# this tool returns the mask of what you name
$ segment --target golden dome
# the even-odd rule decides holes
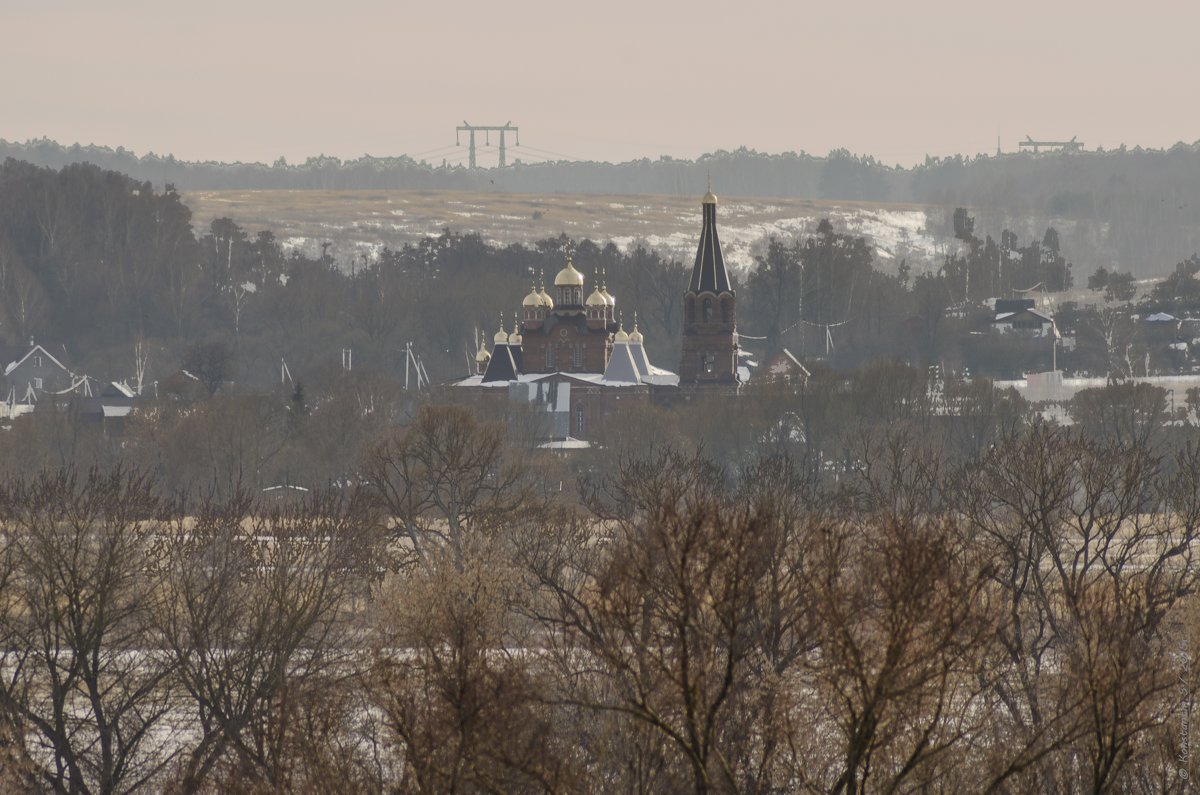
[[[642,344],[644,337],[638,329],[636,316],[635,312],[633,330],[629,333],[628,338],[631,343]]]
[[[491,359],[491,355],[487,350],[485,344],[481,342],[479,350],[474,360],[478,363],[483,363]]]
[[[600,291],[608,306],[615,307],[616,302],[614,296],[607,291],[606,275],[606,271],[603,275],[603,284]]]
[[[526,308],[536,308],[544,306],[541,295],[537,289],[531,286],[531,292],[522,300],[522,306]]]
[[[623,317],[622,317],[619,324],[618,330],[614,336],[614,342],[629,342],[629,336],[623,327]]]
[[[504,330],[502,316],[501,319],[501,323],[499,329],[494,336],[494,343],[498,345],[508,343],[509,339],[508,333]]]
[[[709,204],[717,205],[717,197],[709,190],[705,195],[702,200],[702,204],[708,205]]]
[[[589,307],[603,307],[607,306],[607,302],[601,289],[598,272],[594,274],[594,279],[596,283],[596,287],[586,300],[585,304]]]
[[[559,287],[566,286],[575,286],[582,287],[584,284],[584,275],[574,267],[571,258],[568,256],[566,266],[557,274],[554,284]]]
[[[509,344],[514,345],[522,345],[523,339],[519,330],[519,324],[514,317],[514,325],[513,332],[508,337]]]
[[[547,309],[553,309],[554,303],[550,295],[544,288],[544,272],[539,270],[539,277],[537,291],[539,297],[540,305]]]

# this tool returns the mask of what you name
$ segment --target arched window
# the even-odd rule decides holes
[[[686,320],[689,322],[695,322],[695,299],[689,295],[685,301],[685,310]]]
[[[705,322],[711,322],[713,318],[713,307],[711,298],[705,298],[703,305],[703,318]]]
[[[552,345],[548,344],[545,349],[545,366],[547,370],[553,370],[554,366],[554,354]]]
[[[726,296],[721,299],[721,310],[722,322],[728,323],[732,321],[732,315],[733,307],[731,298]]]

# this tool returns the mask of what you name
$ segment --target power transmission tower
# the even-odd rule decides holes
[[[468,122],[464,121],[462,125],[456,127],[456,145],[461,145],[460,135],[464,132],[468,132],[469,140],[469,166],[472,170],[477,167],[476,150],[476,132],[485,132],[485,144],[490,146],[490,132],[499,132],[499,160],[498,165],[502,168],[506,166],[506,149],[505,132],[512,132],[516,137],[515,145],[519,147],[519,128],[511,125],[511,121],[502,126],[486,125],[472,125]]]

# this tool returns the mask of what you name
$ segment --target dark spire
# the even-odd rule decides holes
[[[717,294],[725,292],[732,292],[724,262],[716,226],[716,209],[717,199],[710,191],[705,196],[702,203],[703,219],[702,230],[695,263],[688,290],[693,293],[711,292]]]

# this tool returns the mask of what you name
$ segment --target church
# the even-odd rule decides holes
[[[548,446],[587,439],[624,402],[632,400],[668,404],[696,390],[720,389],[735,392],[739,382],[739,348],[736,327],[736,299],[725,265],[716,224],[717,198],[709,191],[702,200],[702,222],[694,267],[682,303],[682,353],[677,373],[652,365],[646,340],[634,318],[628,330],[602,275],[595,273],[589,294],[586,276],[568,258],[548,291],[543,284],[532,285],[509,332],[502,319],[490,349],[483,343],[476,354],[476,374],[452,383],[449,397],[518,401],[546,414]]]

